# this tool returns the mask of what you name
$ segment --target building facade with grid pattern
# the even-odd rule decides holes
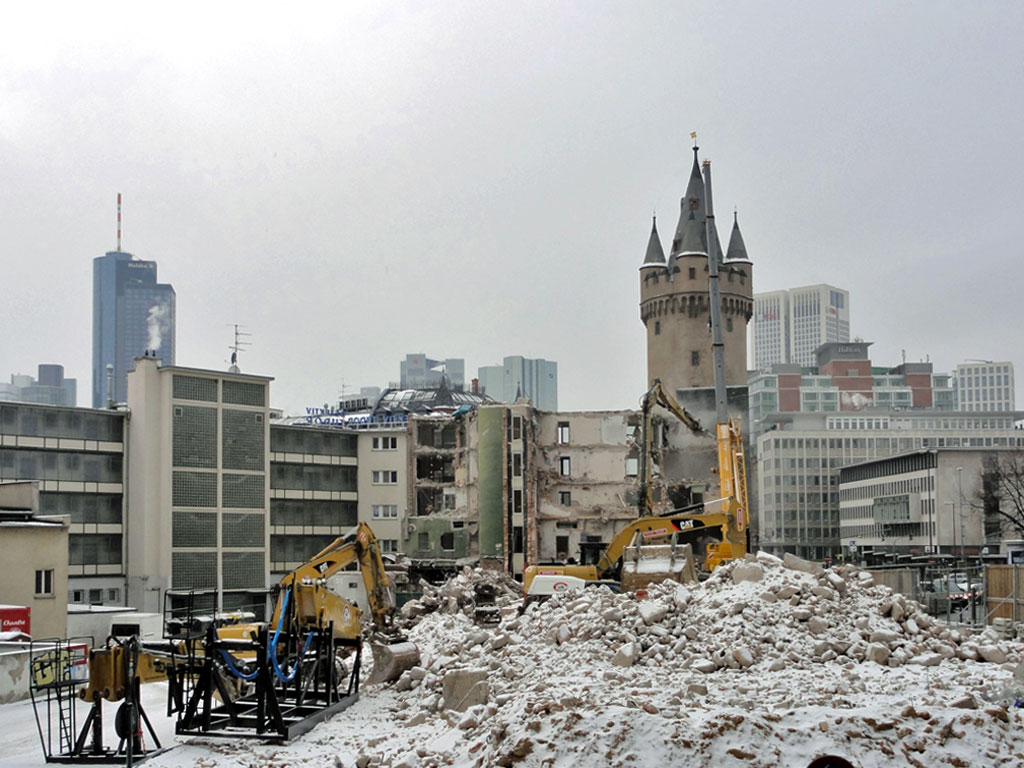
[[[127,576],[128,604],[145,611],[163,611],[167,592],[197,591],[216,595],[216,610],[253,610],[261,616],[270,579],[270,488],[269,377],[161,365],[157,358],[146,356],[135,360],[135,369],[128,375],[128,401],[131,412],[131,454],[128,471],[129,509]]]

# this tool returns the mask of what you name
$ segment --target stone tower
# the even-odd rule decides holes
[[[640,315],[647,334],[647,385],[657,378],[681,401],[694,401],[685,391],[714,388],[709,303],[708,252],[719,262],[726,377],[727,388],[746,388],[747,326],[753,311],[752,269],[736,219],[724,258],[717,235],[712,206],[710,162],[705,161],[702,176],[695,145],[692,169],[670,253],[667,261],[654,221],[644,261],[640,268]],[[743,394],[730,392],[730,401],[747,400]],[[706,226],[706,219],[710,220],[710,248]]]

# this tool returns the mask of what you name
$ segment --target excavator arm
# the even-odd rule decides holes
[[[395,601],[376,538],[368,525],[360,521],[354,532],[338,538],[301,566],[288,574],[281,581],[281,592],[275,608],[272,625],[277,626],[288,599],[294,600],[295,620],[300,631],[315,628],[323,629],[333,622],[335,637],[351,638],[359,637],[361,630],[359,609],[329,590],[326,583],[329,578],[354,563],[359,563],[374,626],[380,632],[390,628],[395,606]]]

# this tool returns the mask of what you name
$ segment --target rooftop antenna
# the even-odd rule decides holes
[[[117,195],[117,252],[121,252],[121,231],[122,223],[121,200],[122,196],[120,192]]]
[[[229,373],[241,373],[238,363],[238,353],[242,351],[244,347],[250,346],[252,342],[244,340],[242,337],[250,337],[252,334],[241,330],[244,326],[237,324],[233,324],[234,342],[228,347],[231,351],[231,365],[229,369]]]

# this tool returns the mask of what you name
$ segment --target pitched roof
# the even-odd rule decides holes
[[[665,265],[665,256],[656,227],[656,217],[652,217],[652,228],[643,265],[644,266],[656,265],[661,266]]]
[[[742,260],[749,261],[743,238],[738,225],[738,216],[734,211],[734,222],[726,255],[726,260]]]

